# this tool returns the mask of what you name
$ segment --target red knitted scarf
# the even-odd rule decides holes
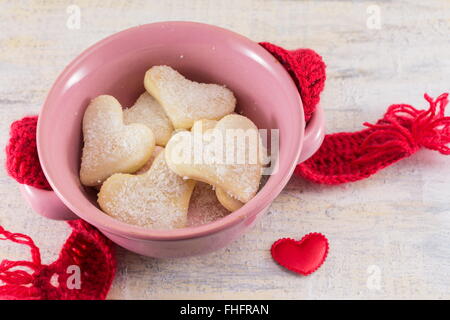
[[[430,107],[426,110],[419,110],[407,104],[395,104],[390,106],[382,119],[375,124],[364,123],[368,128],[357,132],[347,133],[338,133],[326,135],[321,147],[311,158],[296,167],[295,174],[311,181],[324,184],[337,184],[361,180],[398,161],[413,154],[422,147],[437,151],[446,155],[450,154],[450,150],[447,145],[450,141],[450,117],[445,117],[445,108],[448,102],[448,95],[446,92],[434,100],[425,93],[425,97]],[[325,65],[319,55],[310,49],[301,49],[289,51],[269,43],[260,44],[277,58],[291,75],[299,90],[305,110],[305,120],[309,120],[319,101],[321,91],[323,90],[326,77],[325,72]]]
[[[450,118],[444,115],[448,94],[443,94],[434,100],[425,94],[430,108],[426,110],[419,110],[409,105],[402,104],[390,106],[383,118],[374,124],[365,123],[366,129],[352,133],[339,133],[327,135],[320,149],[308,160],[297,166],[295,173],[304,178],[318,183],[335,184],[354,181],[366,178],[383,168],[413,154],[422,147],[438,151],[443,154],[450,154],[450,150],[447,146],[450,141]],[[11,233],[0,227],[0,240],[9,240],[29,246],[31,250],[32,261],[15,261],[3,260],[0,264],[0,298],[15,299],[104,299],[109,289],[114,276],[116,263],[113,252],[113,245],[98,230],[81,220],[69,222],[73,230],[63,247],[57,261],[49,265],[42,265],[39,250],[31,239],[27,235]],[[289,51],[269,43],[260,44],[279,60],[294,80],[301,95],[306,121],[310,119],[319,101],[326,77],[324,63],[319,55],[310,49],[302,49]],[[52,190],[41,169],[36,148],[36,129],[37,117],[27,117],[12,124],[9,143],[6,149],[7,158],[6,165],[9,175],[19,182],[43,189]],[[71,275],[68,271],[71,266],[78,266],[81,271],[81,285],[79,289],[68,284]],[[56,274],[58,280],[56,285],[51,281]]]
[[[0,299],[16,299],[39,300],[47,299],[56,300],[80,300],[105,299],[115,274],[116,266],[113,245],[110,240],[106,238],[96,229],[83,220],[76,220],[68,222],[73,231],[63,246],[58,259],[50,265],[43,265],[41,261],[40,252],[30,237],[22,234],[9,232],[0,227],[0,240],[7,240],[26,245],[30,248],[31,256],[31,261],[12,261],[4,259],[0,264],[0,281],[4,283],[0,288]]]

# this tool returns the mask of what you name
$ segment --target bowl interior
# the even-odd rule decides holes
[[[109,217],[98,209],[95,192],[89,192],[81,185],[78,177],[82,144],[81,125],[83,114],[90,100],[101,94],[110,94],[117,98],[124,107],[131,106],[144,89],[143,80],[146,70],[155,65],[169,65],[190,79],[201,82],[223,84],[233,91],[238,101],[238,110],[250,118],[261,129],[279,129],[280,145],[277,172],[271,176],[259,194],[241,209],[214,223],[219,227],[237,220],[238,216],[248,216],[268,206],[286,184],[298,158],[303,138],[304,122],[301,101],[295,86],[286,71],[270,54],[257,44],[242,36],[220,28],[202,24],[183,22],[170,22],[150,24],[126,30],[101,41],[81,54],[63,72],[53,86],[41,111],[38,128],[38,149],[42,167],[52,186],[68,207],[85,220],[112,233],[128,232],[136,236],[187,236],[196,232],[206,231],[207,226],[160,232],[127,225]]]

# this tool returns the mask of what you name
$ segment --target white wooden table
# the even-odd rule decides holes
[[[123,249],[118,250],[118,272],[109,295],[110,299],[207,298],[265,298],[269,299],[290,298],[300,299],[339,298],[450,298],[450,159],[429,151],[423,151],[367,180],[342,186],[324,187],[293,178],[271,207],[268,215],[250,231],[227,248],[208,255],[183,259],[157,260],[136,255]],[[70,61],[85,48],[108,35],[132,26],[163,20],[189,20],[210,23],[231,29],[257,41],[270,41],[288,48],[308,47],[322,54],[328,66],[328,77],[321,104],[326,109],[328,132],[360,130],[363,121],[376,121],[390,104],[405,102],[417,107],[428,107],[422,97],[424,91],[434,96],[449,90],[450,60],[450,3],[446,1],[243,1],[239,0],[115,1],[15,1],[0,0],[0,142],[2,151],[8,139],[8,127],[11,122],[28,114],[36,114],[55,78]],[[41,249],[44,264],[54,260],[69,231],[67,224],[46,219],[34,214],[20,196],[17,183],[0,169],[0,224],[8,230],[30,235]],[[269,252],[272,242],[281,237],[299,237],[313,231],[322,232],[329,238],[331,247],[329,256],[322,268],[309,277],[301,277],[285,271],[272,261]],[[19,259],[28,257],[27,249],[1,241],[0,258]],[[80,28],[70,18],[77,9],[74,4],[80,9]],[[1,151],[0,160],[4,164],[5,156]]]

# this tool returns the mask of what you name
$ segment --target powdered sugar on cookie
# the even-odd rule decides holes
[[[195,185],[195,181],[189,180],[184,180],[169,169],[166,164],[164,155],[164,151],[161,151],[154,161],[150,169],[146,172],[138,175],[124,174],[116,174],[107,179],[102,186],[98,196],[98,202],[102,210],[109,215],[119,220],[127,223],[141,226],[153,229],[166,229],[181,228],[186,225],[189,202],[193,189]]]
[[[150,128],[155,136],[156,145],[165,146],[167,142],[170,138],[174,129],[164,110],[157,100],[148,93],[146,92],[141,94],[133,106],[124,110],[124,120],[125,124],[136,123],[140,123],[145,125]]]
[[[187,226],[191,227],[205,224],[213,222],[228,215],[229,211],[220,204],[216,196],[214,189],[211,185],[201,182],[197,182],[193,193],[191,198],[188,215]]]
[[[196,120],[207,119],[217,120],[228,114],[233,112],[236,104],[236,100],[232,92],[224,86],[213,84],[198,83],[187,79],[182,75],[168,66],[154,66],[146,72],[144,81],[145,89],[160,102],[173,124],[175,128],[179,128],[190,129]]]
[[[235,113],[236,100],[233,93],[223,85],[200,83],[189,80],[168,66],[154,66],[145,73],[144,84],[146,90],[130,108],[123,110],[119,102],[112,96],[103,95],[93,99],[86,110],[83,121],[84,144],[81,162],[80,179],[84,185],[99,188],[97,201],[101,209],[110,216],[125,223],[160,230],[197,226],[215,221],[238,209],[254,197],[259,188],[262,172],[262,165],[259,157],[262,144],[258,129],[250,119]],[[178,153],[188,153],[189,162],[177,160]]]
[[[192,179],[205,182],[216,187],[221,188],[227,193],[243,203],[248,202],[257,192],[262,173],[262,166],[259,160],[259,148],[261,144],[257,128],[249,118],[234,114],[223,117],[212,129],[200,133],[200,140],[195,139],[199,131],[197,124],[194,124],[194,129],[191,133],[181,132],[174,135],[167,145],[166,150],[166,160],[169,168],[181,176],[186,176]],[[203,155],[213,150],[212,162]],[[217,137],[212,139],[209,135]],[[199,149],[202,154],[198,156]],[[228,139],[230,135],[232,139]]]
[[[113,96],[103,95],[92,100],[85,112],[83,120],[83,134],[84,144],[82,152],[80,175],[80,179],[83,184],[87,186],[97,186],[114,173],[127,173],[134,172],[144,165],[151,156],[155,143],[154,135],[150,129],[144,125],[140,124],[136,124],[124,125],[121,105]]]

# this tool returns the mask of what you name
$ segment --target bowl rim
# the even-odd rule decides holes
[[[288,182],[297,164],[303,146],[305,123],[302,101],[296,85],[284,67],[267,51],[257,43],[237,33],[214,25],[187,21],[164,21],[135,26],[113,34],[95,43],[86,49],[68,64],[54,82],[40,110],[37,128],[37,149],[42,169],[52,188],[62,202],[79,217],[105,232],[124,238],[150,240],[177,240],[203,237],[235,226],[260,213],[270,206],[273,201],[279,194]],[[222,33],[238,41],[265,63],[277,70],[277,75],[285,84],[291,97],[298,105],[298,111],[290,115],[298,125],[298,133],[292,132],[294,137],[293,148],[288,151],[291,156],[290,163],[277,173],[277,181],[272,183],[270,178],[265,186],[257,193],[255,197],[239,209],[213,222],[198,226],[167,230],[158,230],[127,224],[109,216],[98,208],[93,206],[98,212],[93,215],[92,210],[85,212],[79,209],[76,204],[67,199],[66,195],[60,192],[53,173],[49,158],[43,150],[43,130],[47,112],[61,83],[81,65],[84,59],[109,42],[119,40],[132,34],[137,31],[161,28],[202,28],[212,32]],[[270,190],[266,187],[269,182],[274,185]]]

